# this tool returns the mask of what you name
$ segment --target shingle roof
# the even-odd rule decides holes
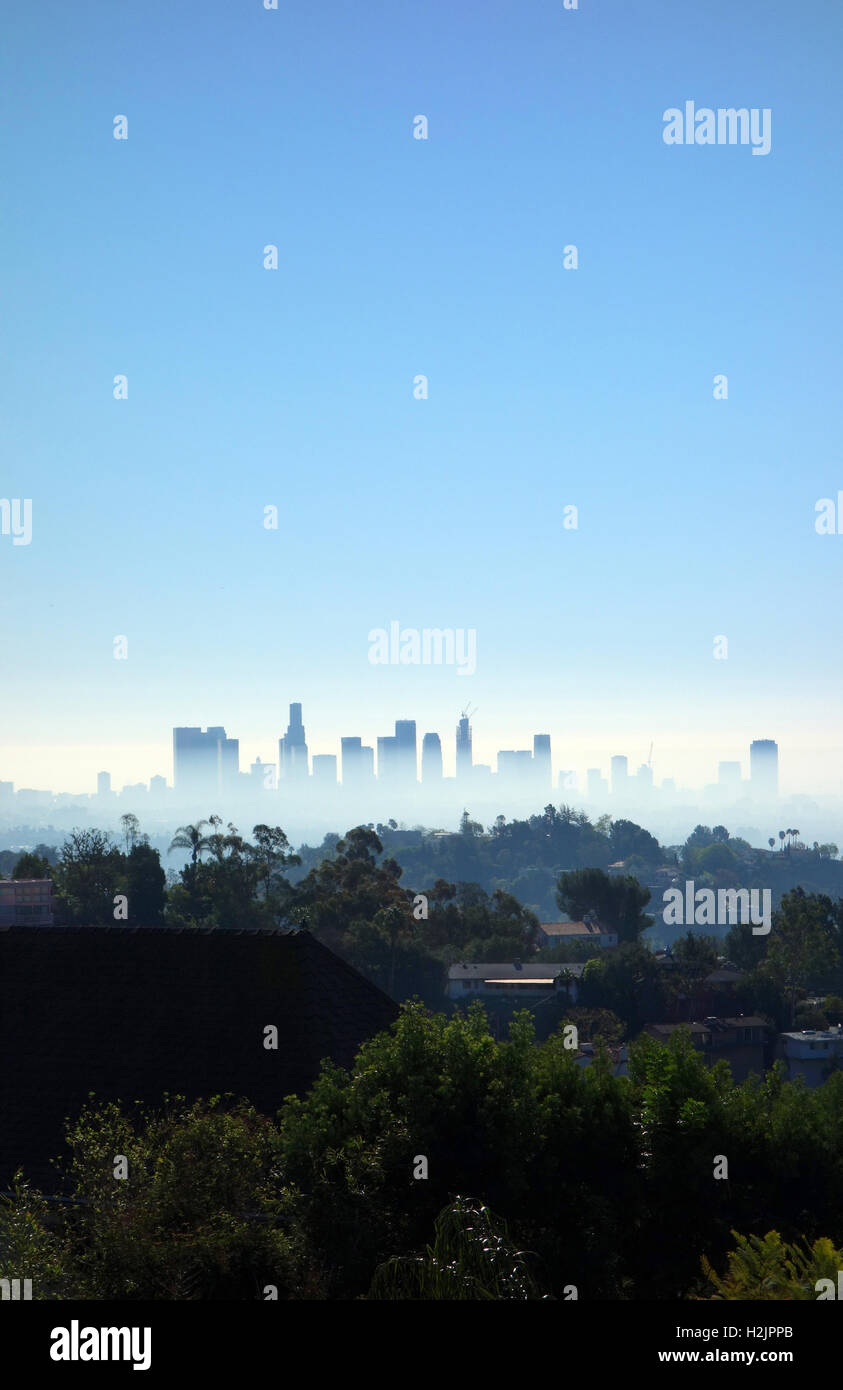
[[[274,1115],[286,1094],[304,1092],[317,1076],[322,1057],[349,1067],[362,1041],[389,1025],[399,1012],[393,1001],[305,931],[289,932],[109,927],[76,928],[5,928],[0,937],[0,1190],[20,1163],[36,1184],[50,1183],[48,1159],[63,1153],[63,1118],[78,1112],[92,1090],[98,1098],[159,1104],[165,1090],[195,1098],[228,1092],[247,1097],[262,1112]],[[264,1028],[273,1023],[278,1029],[278,1050],[264,1049]]]

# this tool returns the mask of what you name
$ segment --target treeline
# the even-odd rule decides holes
[[[435,1009],[444,1007],[447,966],[460,961],[509,961],[534,955],[539,925],[538,917],[502,887],[488,891],[475,881],[411,879],[373,830],[359,825],[331,843],[330,852],[307,870],[279,827],[255,826],[248,840],[217,817],[178,830],[171,849],[188,855],[183,869],[168,882],[157,851],[151,848],[133,816],[124,816],[121,844],[100,831],[73,831],[52,863],[31,854],[20,857],[13,870],[18,877],[53,876],[57,919],[65,924],[200,927],[207,929],[305,928],[398,1001],[417,996]],[[799,888],[783,895],[767,935],[755,935],[750,926],[734,926],[720,941],[690,930],[674,943],[670,961],[660,960],[647,945],[649,891],[631,874],[588,867],[560,873],[554,883],[554,912],[578,921],[589,912],[621,942],[610,952],[580,941],[538,952],[538,960],[560,966],[586,963],[578,984],[580,1007],[611,1012],[625,1037],[634,1037],[646,1023],[681,1021],[713,1014],[761,1013],[780,1029],[837,1023],[843,987],[843,901]],[[723,955],[745,974],[738,983],[706,983]],[[682,851],[699,887],[705,882],[695,855],[709,847],[696,843]],[[296,883],[290,880],[298,867],[306,870]],[[468,832],[463,838],[474,844],[481,837]]]
[[[32,1279],[34,1298],[199,1299],[497,1298],[626,1299],[817,1297],[813,1285],[843,1245],[843,1074],[814,1091],[784,1081],[779,1070],[736,1086],[725,1063],[709,1070],[682,1031],[665,1047],[645,1037],[631,1048],[629,1078],[615,1076],[605,1054],[582,1070],[559,1032],[537,1045],[528,1014],[516,1016],[506,1042],[496,1042],[476,1001],[465,1018],[429,1014],[419,1005],[405,1006],[394,1028],[363,1044],[351,1073],[328,1065],[306,1097],[283,1099],[276,1119],[258,1114],[246,1101],[171,1101],[147,1115],[112,1104],[90,1109],[69,1123],[63,1167],[70,1201],[49,1205],[20,1178],[16,1195],[0,1202],[0,1260],[5,1276]],[[799,1243],[799,1257],[791,1261],[782,1241]],[[117,1180],[115,1153],[126,1161]]]

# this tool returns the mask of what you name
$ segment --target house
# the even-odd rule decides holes
[[[770,1025],[765,1018],[753,1015],[740,1015],[733,1018],[706,1017],[702,1022],[651,1024],[645,1026],[644,1032],[665,1044],[677,1028],[689,1029],[693,1044],[703,1055],[707,1065],[711,1066],[722,1058],[729,1062],[735,1082],[743,1081],[752,1073],[763,1075],[766,1068],[765,1046]]]
[[[789,1081],[802,1077],[807,1087],[813,1089],[822,1084],[834,1070],[843,1069],[843,1027],[839,1025],[822,1030],[807,1030],[780,1033],[776,1048],[776,1058],[785,1064]]]
[[[139,928],[120,925],[100,927],[0,928],[0,1190],[7,1188],[18,1164],[35,1184],[59,1193],[48,1159],[63,1153],[64,1116],[76,1117],[92,1091],[99,1100],[160,1106],[165,1091],[191,1099],[228,1093],[248,1099],[263,1114],[274,1115],[287,1094],[303,1094],[317,1078],[323,1057],[349,1068],[362,1042],[390,1025],[400,1012],[391,999],[306,932]],[[265,1047],[269,1027],[277,1028],[277,1047]]]
[[[50,926],[53,922],[52,879],[21,879],[17,880],[0,880],[0,929],[9,925]]]
[[[609,1046],[607,1049],[611,1063],[613,1076],[628,1076],[628,1049],[625,1044],[618,1046]],[[595,1044],[591,1042],[582,1042],[575,1057],[575,1061],[582,1070],[594,1063]]]
[[[537,943],[539,948],[556,946],[572,941],[584,941],[592,944],[598,948],[612,947],[618,944],[618,934],[604,929],[593,918],[581,921],[541,923],[537,933]]]
[[[521,962],[505,963],[465,963],[452,965],[448,972],[447,994],[450,999],[462,1001],[481,996],[513,1002],[529,1007],[550,995],[565,993],[570,1004],[576,1002],[578,982],[584,968],[584,964],[539,964],[533,961]],[[563,972],[570,972],[567,985],[559,978]]]

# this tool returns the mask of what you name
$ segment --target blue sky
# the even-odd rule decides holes
[[[302,700],[311,751],[336,752],[340,735],[389,733],[397,716],[444,734],[447,770],[459,708],[472,701],[478,760],[550,731],[556,767],[587,767],[624,751],[637,766],[653,739],[655,775],[711,781],[718,758],[745,758],[750,737],[778,738],[785,786],[840,791],[840,589],[843,537],[815,534],[814,503],[841,490],[841,17],[835,1],[677,4],[541,0],[313,3],[113,3],[16,3],[8,7],[2,60],[4,345],[0,390],[3,496],[33,498],[33,540],[25,548],[0,535],[0,627],[6,650],[0,775],[21,784],[88,791],[98,767],[110,767],[118,784],[170,772],[171,725],[222,723],[241,740],[241,762],[273,755],[290,700]],[[478,670],[371,667],[367,633],[396,619],[404,626],[476,629]],[[699,106],[770,107],[773,148],[665,146],[662,113],[691,99]],[[129,400],[113,400],[115,374],[128,375]],[[715,374],[728,374],[729,400],[713,399]],[[428,116],[429,140],[411,138],[415,115]],[[562,529],[565,505],[579,507],[579,530]],[[263,529],[264,506],[279,506],[279,530]],[[279,270],[262,268],[267,243],[279,246]],[[566,244],[578,246],[579,270],[562,269]],[[129,140],[112,138],[116,114],[128,116]],[[416,374],[429,377],[429,400],[413,399]],[[129,659],[113,659],[113,637],[126,634]],[[712,658],[716,635],[729,637],[728,660]]]

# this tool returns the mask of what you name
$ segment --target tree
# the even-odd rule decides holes
[[[209,839],[202,834],[204,827],[210,823],[206,820],[200,820],[195,825],[191,824],[178,828],[168,848],[168,854],[177,849],[185,849],[190,851],[192,865],[194,869],[201,860],[201,855],[209,849]]]
[[[152,848],[145,839],[133,843],[125,862],[125,889],[128,900],[128,922],[133,925],[154,926],[163,924],[166,901],[166,876],[162,867],[158,851]]]
[[[52,878],[51,866],[47,860],[36,853],[26,852],[20,856],[13,869],[12,876],[13,880],[40,879]]]
[[[650,893],[632,876],[613,877],[598,869],[583,869],[564,873],[559,877],[556,897],[559,908],[574,920],[580,920],[589,912],[596,914],[599,922],[606,930],[617,933],[619,942],[633,942],[652,923],[642,910],[650,900]]]
[[[783,896],[773,921],[762,971],[783,993],[787,999],[792,1027],[795,1020],[796,1000],[799,992],[819,980],[838,963],[837,925],[831,900],[824,895],[807,895],[800,886]]]
[[[529,1266],[525,1252],[519,1250],[510,1238],[506,1222],[494,1216],[484,1204],[458,1197],[436,1217],[433,1243],[420,1256],[396,1257],[378,1267],[368,1295],[369,1299],[436,1301],[534,1300],[542,1297]]]
[[[114,923],[114,896],[119,890],[123,857],[111,843],[109,834],[93,829],[73,830],[62,848],[59,864],[55,874],[59,910],[72,924],[97,925]]]
[[[125,844],[125,852],[128,856],[139,837],[139,820],[133,813],[126,813],[120,817],[120,822]]]
[[[769,1301],[817,1301],[816,1283],[822,1279],[830,1279],[836,1291],[838,1270],[843,1267],[843,1250],[836,1249],[829,1238],[818,1238],[811,1247],[805,1240],[802,1247],[782,1241],[778,1231],[771,1230],[762,1238],[756,1235],[744,1236],[733,1230],[737,1247],[728,1254],[728,1271],[721,1279],[704,1256],[701,1261],[704,1273],[718,1292],[711,1295],[711,1300],[738,1301],[750,1300]]]

